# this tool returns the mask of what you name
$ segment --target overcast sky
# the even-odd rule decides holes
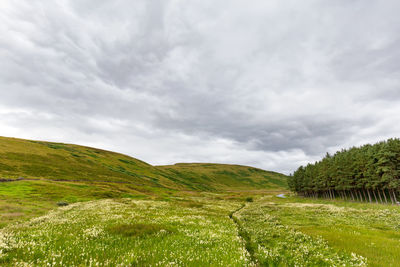
[[[254,0],[250,1],[180,0],[119,0],[109,1],[87,0],[72,1],[64,0],[0,0],[0,135],[24,138],[82,144],[121,152],[154,164],[167,164],[179,162],[211,162],[243,164],[288,173],[292,172],[300,165],[321,158],[327,151],[333,152],[341,148],[400,136],[400,0],[304,0]]]

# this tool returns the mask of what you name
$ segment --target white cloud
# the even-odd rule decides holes
[[[164,164],[182,161],[220,162],[245,164],[289,173],[299,165],[316,159],[339,148],[399,136],[400,130],[396,123],[399,114],[400,90],[399,62],[400,18],[397,14],[400,5],[398,1],[278,1],[232,1],[228,4],[209,0],[195,1],[172,0],[168,1],[122,0],[107,2],[92,1],[18,1],[4,0],[0,4],[0,135],[87,144],[123,152],[155,164]]]

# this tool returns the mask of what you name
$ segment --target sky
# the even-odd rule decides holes
[[[394,0],[278,0],[226,1],[204,0],[117,0],[113,1],[73,0],[1,0],[0,5],[0,136],[4,136],[87,145],[124,153],[155,165],[183,162],[209,162],[242,164],[291,174],[298,166],[320,159],[328,152],[400,136],[400,1]]]

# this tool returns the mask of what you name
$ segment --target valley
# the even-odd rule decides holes
[[[400,251],[400,206],[352,202],[339,199],[307,198],[293,194],[288,190],[286,175],[244,166],[204,163],[189,163],[164,166],[154,166],[125,155],[81,146],[5,138],[0,138],[0,175],[3,181],[0,185],[0,266],[398,266]]]

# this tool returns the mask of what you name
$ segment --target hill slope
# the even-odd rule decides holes
[[[67,144],[27,140],[12,138],[0,137],[0,178],[15,179],[19,177],[31,179],[98,182],[132,183],[138,186],[167,188],[171,189],[184,190],[214,191],[234,189],[279,189],[286,188],[286,176],[276,173],[249,167],[235,165],[215,164],[178,164],[170,166],[153,166],[137,159],[118,153],[82,146]]]
[[[128,156],[108,151],[87,147],[75,145],[8,138],[0,137],[0,176],[6,178],[18,178],[18,177],[54,180],[104,181],[113,182],[128,182],[140,185],[157,186],[163,186],[167,187],[176,185],[173,182],[160,176],[156,168],[144,162]]]
[[[200,163],[179,163],[174,165],[158,166],[158,169],[164,170],[171,174],[177,182],[197,190],[205,190],[205,191],[217,189],[228,191],[234,189],[244,189],[242,190],[258,188],[262,189],[281,189],[286,187],[286,176],[282,174],[246,166],[222,164]]]

